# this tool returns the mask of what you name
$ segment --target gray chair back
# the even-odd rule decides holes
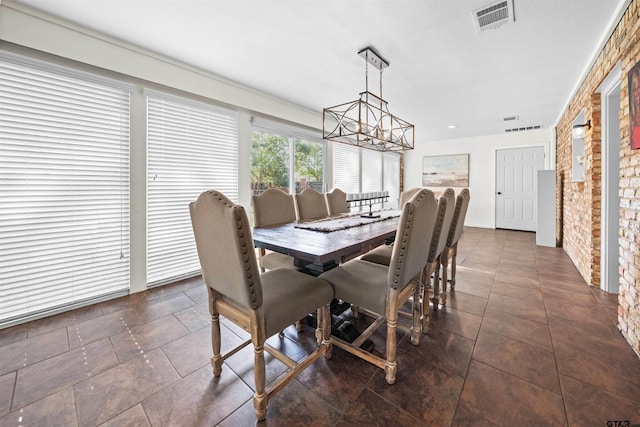
[[[339,189],[336,188],[325,194],[326,202],[328,209],[329,216],[333,216],[341,214],[350,212],[350,207],[346,200],[346,193]]]
[[[451,247],[457,243],[463,233],[465,219],[470,199],[470,191],[466,188],[460,192],[456,198],[456,202],[452,221],[446,244],[447,247]]]
[[[295,205],[293,196],[277,188],[269,188],[261,194],[253,196],[252,199],[254,215],[255,227],[266,227],[284,224],[294,222],[296,219]]]
[[[192,225],[203,277],[205,284],[226,297],[231,299],[241,307],[247,309],[255,310],[262,306],[263,300],[262,289],[258,264],[255,255],[251,230],[244,207],[235,204],[222,194],[216,191],[206,191],[199,196],[197,200],[189,205]]]
[[[307,221],[329,217],[329,215],[324,195],[313,188],[308,188],[295,195],[296,206],[298,215],[297,216],[298,221]]]
[[[392,252],[387,279],[390,287],[396,289],[402,289],[421,272],[425,265],[425,255],[428,251],[436,219],[437,204],[433,193],[427,189],[421,189],[411,200],[403,205],[402,212],[398,226]]]
[[[419,187],[415,188],[414,188],[403,191],[400,195],[398,209],[402,209],[405,203],[409,201],[413,196],[423,189]]]
[[[427,260],[429,262],[433,262],[443,251],[446,244],[453,216],[455,200],[455,193],[453,189],[449,188],[442,192],[438,202],[437,217],[433,234],[431,238],[431,242]]]

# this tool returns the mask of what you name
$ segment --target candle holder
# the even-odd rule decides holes
[[[369,206],[369,212],[359,215],[363,218],[379,218],[381,215],[373,215],[372,208],[373,204],[377,204],[387,202],[389,197],[388,191],[383,192],[357,193],[352,193],[347,195],[346,201],[350,204],[350,207],[358,207]]]

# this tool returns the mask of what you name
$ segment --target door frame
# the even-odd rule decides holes
[[[607,75],[597,91],[601,94],[601,200],[601,221],[600,258],[600,286],[601,290],[615,294],[619,293],[619,283],[611,283],[608,279],[612,273],[612,269],[617,267],[619,263],[617,253],[613,254],[610,240],[619,233],[619,224],[610,224],[611,218],[609,214],[611,210],[620,208],[618,195],[614,195],[607,191],[612,179],[619,179],[620,167],[615,168],[611,161],[616,153],[611,148],[609,141],[616,138],[620,142],[620,128],[613,129],[610,125],[609,115],[620,111],[620,105],[614,106],[610,104],[609,99],[616,91],[620,91],[622,80],[622,68],[619,61],[611,72]],[[615,247],[619,253],[619,246],[616,242]],[[615,263],[610,260],[615,259]]]
[[[492,217],[492,223],[493,229],[496,229],[496,220],[497,214],[496,210],[497,204],[496,184],[497,180],[497,151],[507,149],[520,149],[538,147],[543,147],[544,151],[544,166],[545,170],[552,169],[550,150],[550,141],[515,145],[493,146],[492,149],[492,169],[494,172],[494,179],[492,182],[492,188],[493,198],[491,199]],[[553,133],[553,137],[555,137],[555,133]]]

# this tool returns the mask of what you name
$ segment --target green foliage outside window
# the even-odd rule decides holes
[[[323,178],[323,148],[321,144],[315,143],[311,143],[299,140],[296,140],[295,147],[295,161],[296,177],[298,181],[300,177],[304,177],[311,181],[321,183]]]
[[[276,187],[285,189],[289,189],[289,143],[288,138],[259,132],[252,132],[252,149],[251,164],[252,188],[255,192],[259,193],[268,188]]]
[[[289,192],[290,166],[290,151],[289,138],[271,134],[252,131],[251,182],[253,193],[258,194],[269,188],[275,187]],[[307,187],[312,187],[322,191],[323,175],[323,144],[300,140],[294,140],[294,170],[295,187],[294,191],[298,192]]]

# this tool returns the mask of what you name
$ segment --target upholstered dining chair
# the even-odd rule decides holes
[[[328,208],[328,212],[329,216],[334,216],[350,212],[350,208],[349,204],[346,200],[346,193],[339,189],[336,188],[325,194],[326,202]]]
[[[440,294],[440,302],[442,306],[446,305],[447,295],[447,284],[450,283],[451,290],[455,290],[455,281],[458,243],[463,233],[465,220],[470,198],[470,191],[465,187],[457,196],[452,220],[445,246],[440,259],[442,271],[442,291]],[[451,260],[451,275],[448,280],[448,268],[449,260]]]
[[[455,196],[454,189],[448,188],[440,194],[438,205],[438,211],[435,226],[427,259],[427,264],[421,280],[421,309],[422,329],[423,333],[427,333],[429,326],[429,301],[430,287],[432,289],[433,295],[431,299],[435,311],[438,311],[439,305],[440,281],[440,257],[444,250],[454,212]],[[429,285],[433,277],[433,286]]]
[[[302,222],[325,218],[329,216],[326,202],[323,194],[312,188],[308,188],[295,195],[295,199],[297,210],[297,219]]]
[[[401,326],[397,323],[399,308],[412,296],[414,303],[412,312],[411,341],[416,346],[419,342],[420,334],[418,297],[419,287],[419,276],[424,267],[425,254],[428,250],[436,214],[436,201],[430,190],[423,189],[403,207],[397,230],[396,238],[389,266],[374,263],[358,259],[351,260],[318,276],[333,285],[336,298],[360,307],[361,311],[373,315],[376,320],[351,343],[333,337],[333,344],[384,370],[387,383],[392,385],[396,379],[397,364],[396,359],[396,329]],[[360,347],[385,321],[387,326],[386,347],[385,357],[381,357],[361,349]]]
[[[454,198],[455,194],[453,189],[448,188],[443,192],[438,201],[436,219],[429,234],[429,250],[425,251],[426,257],[424,268],[420,280],[419,304],[420,306],[421,328],[423,333],[427,333],[430,321],[429,312],[429,291],[431,279],[433,276],[433,287],[435,293],[439,288],[439,278],[440,256],[444,249],[448,232],[453,215]],[[361,256],[361,259],[385,265],[389,265],[390,259],[388,246],[381,246]],[[438,301],[435,297],[431,300],[434,302],[434,311],[438,311]]]
[[[190,204],[191,220],[203,277],[208,291],[209,310],[211,315],[213,357],[211,361],[214,376],[221,376],[223,361],[251,342],[254,348],[254,368],[255,392],[253,400],[258,420],[265,419],[268,400],[305,368],[321,356],[330,357],[331,351],[329,305],[333,298],[333,288],[324,280],[291,269],[277,269],[260,274],[254,250],[251,229],[244,208],[233,203],[220,192],[208,191],[201,194],[196,201]],[[318,314],[316,336],[319,346],[298,363],[267,344],[266,339],[317,308]],[[252,335],[250,339],[222,355],[221,350],[220,315],[237,324]],[[289,371],[266,386],[264,349],[289,367]]]
[[[368,261],[378,263],[378,264],[389,265],[393,248],[393,244],[386,245],[382,245],[363,255],[361,258]],[[400,195],[399,200],[399,209],[401,209],[413,196],[419,192],[423,188],[417,187],[407,190],[403,191]]]
[[[294,222],[296,218],[295,206],[293,196],[277,188],[271,188],[258,195],[254,195],[252,199],[255,227],[271,227]],[[276,252],[266,252],[264,248],[259,248],[259,264],[262,272],[279,268],[286,268],[295,269],[293,257]]]

